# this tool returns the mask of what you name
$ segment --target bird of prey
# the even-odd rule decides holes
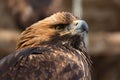
[[[20,36],[17,44],[16,51],[0,60],[0,80],[91,80],[90,69],[90,61],[85,44],[84,39],[84,34],[87,34],[88,30],[88,26],[86,22],[83,20],[79,20],[79,19],[68,12],[58,12],[32,25],[25,30]]]

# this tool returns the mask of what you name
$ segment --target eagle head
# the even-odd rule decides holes
[[[52,15],[51,16],[44,19],[34,24],[29,27],[21,34],[17,44],[17,49],[28,47],[38,46],[45,45],[43,46],[54,45],[63,45],[67,44],[73,47],[74,48],[79,49],[81,45],[83,45],[84,34],[88,32],[88,27],[87,23],[83,20],[78,20],[80,19],[76,17],[71,14],[72,13],[66,12],[59,12],[57,13],[56,13]]]

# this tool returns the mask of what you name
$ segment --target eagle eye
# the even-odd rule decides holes
[[[68,24],[58,24],[60,25],[56,25],[55,28],[57,31],[62,31],[66,28]]]

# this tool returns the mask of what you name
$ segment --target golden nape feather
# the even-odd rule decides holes
[[[84,34],[87,34],[88,30],[88,26],[86,22],[82,20],[79,20],[79,19],[68,12],[59,12],[55,14],[42,20],[34,24],[29,27],[20,35],[16,48],[17,50],[11,54],[0,60],[0,79],[3,80],[51,80],[91,80],[90,69],[90,61],[85,44],[84,39],[85,38]]]
[[[45,20],[38,21],[38,22],[34,24],[29,27],[21,34],[19,39],[18,42],[16,49],[23,48],[28,46],[28,47],[32,46],[31,47],[38,45],[37,46],[44,41],[48,41],[52,38],[50,37],[58,34],[57,33],[55,29],[53,28],[58,25],[59,26],[61,24],[70,24],[74,21],[79,20],[71,14],[67,12],[61,12],[63,13],[57,12],[59,13],[53,14],[53,15],[49,17],[44,19]]]

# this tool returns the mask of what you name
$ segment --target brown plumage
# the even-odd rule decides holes
[[[86,49],[84,41],[84,34],[87,32],[88,28],[87,24],[83,20],[79,20],[70,13],[66,12],[61,12],[54,14],[51,16],[34,24],[29,27],[21,34],[16,47],[17,51],[10,55],[9,55],[1,60],[0,63],[0,79],[6,80],[10,79],[11,80],[91,80],[90,69],[90,62]],[[6,66],[6,67],[3,66],[7,65]]]

